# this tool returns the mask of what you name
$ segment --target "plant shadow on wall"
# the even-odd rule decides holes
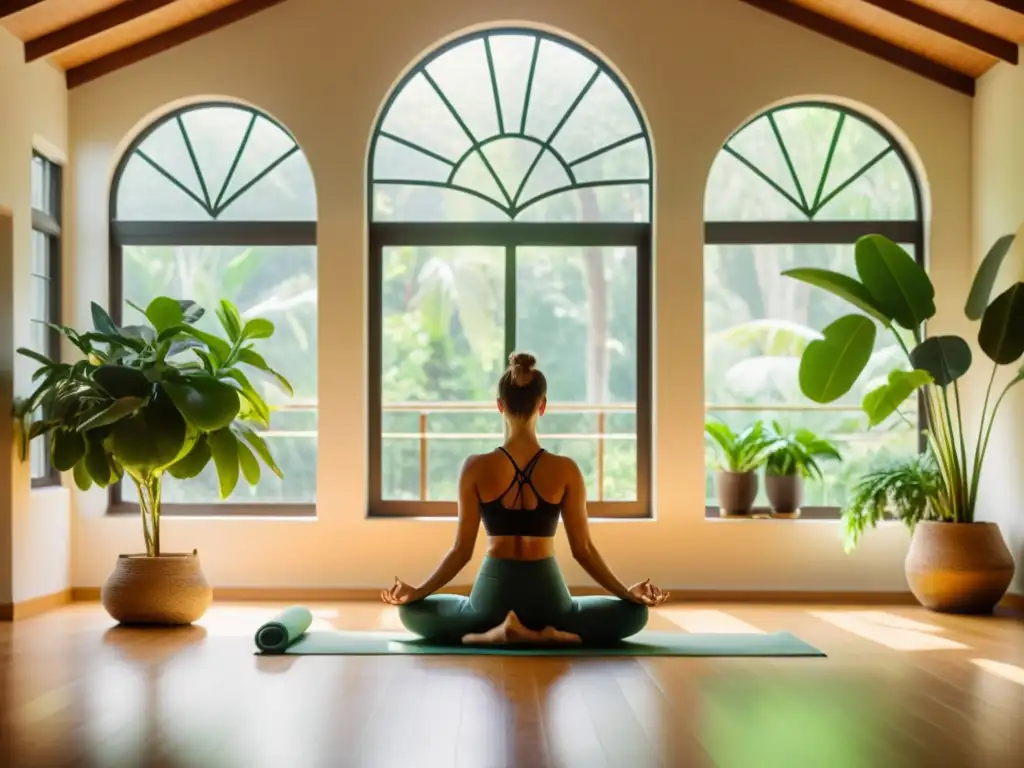
[[[84,356],[75,363],[59,363],[26,348],[17,351],[41,364],[32,377],[40,383],[32,394],[14,405],[21,461],[26,460],[30,440],[51,433],[51,459],[58,472],[71,471],[78,489],[105,488],[128,476],[137,488],[146,555],[122,555],[102,594],[103,605],[120,623],[187,624],[203,616],[213,594],[199,567],[197,554],[168,554],[160,551],[161,491],[165,474],[181,479],[195,478],[211,461],[215,464],[222,499],[233,491],[241,477],[254,486],[261,478],[260,459],[274,474],[281,474],[259,430],[269,429],[271,410],[245,373],[268,376],[290,394],[292,385],[255,350],[256,342],[274,335],[274,324],[263,318],[242,319],[233,304],[221,300],[216,313],[227,339],[199,329],[195,324],[206,311],[192,301],[157,297],[145,308],[131,304],[149,323],[119,327],[102,307],[92,303],[93,330],[83,333],[62,325],[54,325]]]
[[[996,389],[1000,367],[1018,363],[1024,353],[1024,283],[1018,282],[991,299],[999,270],[1014,241],[1014,235],[1003,236],[991,248],[977,271],[965,308],[967,319],[980,322],[978,344],[992,363],[977,435],[969,449],[959,382],[973,363],[969,344],[956,335],[924,336],[924,324],[936,314],[935,290],[925,270],[900,246],[881,235],[868,235],[855,244],[857,278],[817,268],[790,269],[782,274],[833,293],[861,312],[840,317],[822,330],[822,338],[807,344],[800,361],[799,381],[802,392],[815,403],[830,404],[847,393],[861,376],[871,356],[878,327],[893,334],[905,357],[905,364],[889,373],[887,381],[866,394],[861,405],[872,427],[882,423],[920,392],[927,413],[927,455],[883,468],[861,479],[845,512],[848,548],[857,542],[862,532],[893,511],[914,531],[906,563],[907,580],[918,601],[932,610],[975,613],[990,612],[1005,593],[1013,577],[1014,562],[996,524],[975,522],[979,484],[995,416],[1006,394],[1024,378],[1024,366]]]

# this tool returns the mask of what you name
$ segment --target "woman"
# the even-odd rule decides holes
[[[612,573],[589,538],[585,481],[574,460],[545,452],[539,445],[535,424],[546,408],[546,381],[531,354],[512,354],[509,366],[499,381],[497,406],[509,425],[505,445],[490,453],[472,456],[464,463],[459,482],[459,516],[455,543],[431,576],[417,588],[396,579],[395,586],[381,592],[384,602],[399,606],[400,619],[408,630],[433,641],[473,644],[568,643],[600,644],[617,642],[640,631],[647,622],[648,608],[662,604],[669,595],[646,581],[627,588]],[[560,513],[575,560],[612,596],[572,599],[554,557],[554,538]],[[449,583],[472,558],[481,518],[490,540],[488,552],[469,597],[434,593]]]

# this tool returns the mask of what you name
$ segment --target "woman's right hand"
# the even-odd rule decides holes
[[[659,588],[651,584],[650,578],[629,588],[629,599],[635,602],[651,607],[655,607],[664,603],[670,596],[670,592],[664,592]]]
[[[388,604],[396,606],[403,605],[411,602],[415,602],[426,597],[419,590],[403,582],[396,577],[394,585],[388,589],[382,590],[381,595],[382,601]]]

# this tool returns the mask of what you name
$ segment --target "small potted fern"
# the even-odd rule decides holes
[[[765,488],[774,517],[794,518],[799,516],[802,500],[804,479],[822,479],[822,473],[818,462],[824,460],[841,460],[841,455],[833,444],[809,430],[801,428],[790,432],[784,431],[778,422],[773,422],[769,432],[772,446],[767,456],[765,466]]]
[[[112,618],[127,624],[189,624],[202,616],[212,599],[212,592],[199,566],[197,553],[165,553],[161,547],[161,490],[166,474],[182,480],[195,477],[212,461],[215,466],[222,498],[229,497],[241,477],[253,485],[261,478],[257,455],[271,472],[282,475],[258,430],[269,427],[270,409],[246,374],[263,373],[291,395],[291,385],[255,350],[256,343],[274,334],[274,324],[262,318],[242,318],[231,302],[221,301],[216,313],[227,339],[195,327],[205,310],[194,303],[159,296],[145,308],[132,306],[144,316],[143,324],[119,326],[102,307],[92,304],[93,329],[82,333],[66,326],[55,326],[82,354],[74,364],[55,361],[26,348],[17,351],[40,364],[32,379],[39,382],[34,392],[14,407],[21,459],[25,461],[31,439],[50,433],[52,463],[57,470],[71,472],[78,489],[104,488],[127,478],[137,489],[146,552],[121,555],[102,592],[101,601]]]
[[[857,546],[865,533],[885,520],[900,520],[912,535],[919,522],[940,520],[934,509],[934,500],[940,497],[942,490],[942,480],[937,466],[930,453],[902,458],[873,469],[860,478],[853,486],[847,503],[842,512],[844,548],[848,555]]]
[[[720,513],[723,517],[748,515],[752,511],[758,488],[757,470],[762,466],[774,443],[763,423],[759,421],[737,433],[722,421],[711,418],[705,422],[705,435],[715,444],[719,457],[716,484]]]

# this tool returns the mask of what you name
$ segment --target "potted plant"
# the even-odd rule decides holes
[[[161,489],[165,474],[181,479],[196,477],[212,459],[215,465],[222,499],[235,489],[240,475],[254,485],[262,474],[256,456],[275,474],[282,475],[256,428],[269,426],[270,409],[247,377],[245,368],[267,374],[291,395],[291,385],[256,352],[254,342],[274,334],[274,324],[262,318],[243,319],[231,302],[222,301],[216,312],[227,339],[195,327],[205,310],[194,303],[159,296],[145,308],[130,305],[143,314],[146,323],[119,327],[102,307],[92,303],[93,330],[82,333],[66,326],[54,326],[84,355],[75,363],[58,363],[28,349],[17,350],[40,364],[32,379],[40,382],[32,395],[15,405],[22,461],[31,439],[50,433],[52,465],[59,471],[71,471],[78,488],[106,487],[127,477],[137,488],[146,553],[121,555],[101,594],[104,607],[118,622],[144,624],[188,624],[200,618],[213,598],[200,568],[197,554],[164,553],[161,549]],[[31,421],[37,411],[43,413],[41,420]]]
[[[818,460],[841,460],[841,455],[833,444],[809,430],[800,428],[792,432],[783,431],[778,422],[773,422],[769,435],[771,446],[765,461],[765,488],[774,517],[799,517],[802,500],[803,478],[822,478]]]
[[[1024,353],[1024,283],[1017,282],[991,299],[999,268],[1014,240],[1012,234],[1000,238],[987,253],[975,276],[965,308],[967,319],[980,322],[977,344],[992,363],[977,435],[969,449],[959,382],[972,364],[971,347],[959,335],[924,336],[924,324],[936,314],[935,290],[925,270],[900,246],[881,235],[868,235],[855,244],[855,262],[858,278],[817,268],[798,268],[782,273],[830,292],[859,310],[831,322],[804,350],[798,371],[802,393],[817,403],[830,403],[845,395],[859,378],[873,350],[878,325],[893,335],[905,355],[907,366],[891,371],[886,382],[864,396],[862,407],[874,427],[890,416],[910,397],[921,391],[927,419],[926,441],[939,475],[939,485],[929,503],[935,518],[915,524],[905,569],[911,590],[923,605],[937,611],[990,612],[1010,585],[1015,563],[996,524],[976,521],[978,490],[988,444],[998,407],[1010,389],[1024,379],[1024,372],[1012,375],[996,394],[993,390],[999,367],[1016,363]]]
[[[887,518],[898,520],[904,524],[912,535],[920,521],[937,519],[933,511],[933,500],[938,498],[941,488],[941,478],[931,454],[923,454],[897,459],[868,472],[855,483],[842,514],[845,552],[850,553],[857,546],[866,531]]]
[[[711,439],[717,447],[719,455],[719,464],[716,476],[716,484],[721,516],[747,515],[751,512],[758,489],[756,470],[762,465],[771,447],[772,441],[762,422],[758,421],[737,434],[728,425],[716,419],[708,419],[705,424],[705,435]]]

